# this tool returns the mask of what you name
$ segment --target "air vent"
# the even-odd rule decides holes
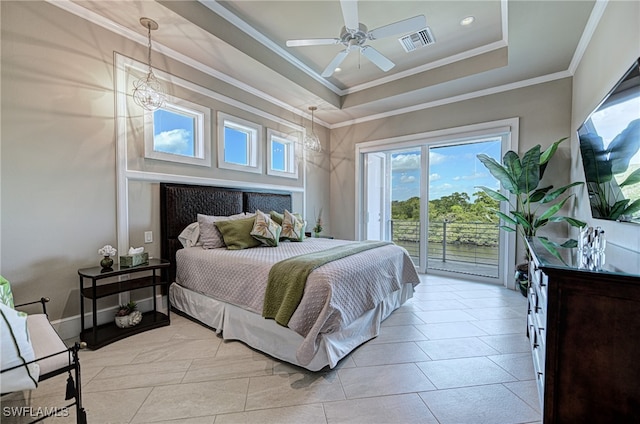
[[[410,52],[419,48],[435,43],[435,39],[429,27],[427,27],[419,31],[402,37],[399,40],[399,41],[403,47],[406,52]]]

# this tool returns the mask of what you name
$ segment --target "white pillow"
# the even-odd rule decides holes
[[[199,226],[200,240],[204,249],[222,248],[226,247],[221,233],[215,224],[215,222],[248,218],[256,214],[247,214],[241,213],[236,215],[226,216],[213,216],[198,214],[197,217]]]
[[[200,228],[198,222],[194,222],[186,227],[180,234],[178,237],[178,239],[184,247],[191,247],[203,244],[199,239],[200,237]]]
[[[0,393],[8,393],[16,391],[36,389],[39,376],[39,366],[35,363],[24,365],[28,362],[35,360],[35,354],[30,339],[29,333],[27,327],[27,315],[17,311],[1,303],[0,304],[1,366],[2,371],[3,370],[19,365],[24,366],[2,373],[0,380]]]

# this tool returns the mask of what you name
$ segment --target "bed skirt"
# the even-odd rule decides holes
[[[238,340],[277,359],[317,372],[327,366],[334,368],[340,360],[361,344],[379,335],[380,323],[405,302],[413,296],[414,289],[411,283],[404,284],[400,290],[392,293],[374,309],[368,311],[341,331],[321,335],[318,351],[308,364],[302,364],[298,361],[296,353],[304,338],[290,329],[279,325],[273,320],[265,319],[260,315],[230,304],[216,300],[173,283],[170,288],[170,300],[171,306],[208,326],[213,328],[226,340]]]

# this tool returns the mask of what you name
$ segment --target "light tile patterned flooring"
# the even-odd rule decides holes
[[[539,423],[541,418],[528,341],[525,335],[526,299],[519,293],[491,285],[434,276],[423,276],[414,297],[385,321],[379,337],[362,345],[332,370],[314,373],[283,363],[251,349],[239,342],[226,342],[210,330],[173,313],[171,326],[145,332],[94,351],[81,351],[84,404],[90,423],[297,423],[474,423]],[[31,409],[63,405],[65,375],[45,382],[31,395]],[[30,405],[23,394],[13,394],[2,399],[2,423],[21,421],[7,415],[5,407]],[[75,410],[69,416],[45,420],[53,423],[74,422]]]

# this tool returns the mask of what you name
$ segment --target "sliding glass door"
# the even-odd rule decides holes
[[[362,239],[390,240],[406,248],[420,272],[459,273],[496,281],[501,278],[504,259],[501,253],[501,233],[498,229],[498,221],[490,209],[499,209],[500,205],[477,187],[484,185],[498,190],[497,182],[477,159],[479,153],[487,154],[500,162],[507,134],[498,134],[489,136],[485,135],[457,140],[420,141],[408,146],[393,149],[388,146],[380,146],[361,153],[362,173],[362,199],[361,204],[362,222],[360,233]]]

